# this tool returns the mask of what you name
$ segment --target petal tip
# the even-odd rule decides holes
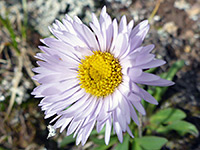
[[[171,83],[169,83],[169,86],[171,86],[175,85],[175,82],[171,81]]]

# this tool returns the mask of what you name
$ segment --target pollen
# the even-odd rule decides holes
[[[120,64],[118,59],[114,57],[111,53],[107,52],[96,51],[90,56],[85,56],[85,59],[82,59],[80,64],[79,65],[78,74],[78,78],[80,81],[79,83],[82,89],[83,87],[87,93],[89,93],[94,96],[100,97],[104,97],[110,95],[108,94],[112,94],[122,81],[121,65]]]

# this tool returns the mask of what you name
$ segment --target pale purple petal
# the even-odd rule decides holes
[[[109,116],[109,118],[106,122],[105,136],[105,144],[108,145],[110,140],[110,137],[112,126],[111,118]]]
[[[126,17],[127,16],[123,15],[119,24],[119,33],[126,33],[127,31],[127,22]]]
[[[120,142],[121,144],[123,141],[123,137],[122,130],[120,126],[119,122],[113,122],[114,129],[117,135]]]
[[[116,39],[116,42],[115,47],[112,52],[113,52],[115,57],[120,58],[120,56],[122,56],[126,51],[128,47],[128,36],[125,34],[121,34],[123,33],[119,34],[118,35]]]
[[[131,101],[135,108],[143,115],[147,114],[146,113],[145,110],[142,105],[140,101],[139,102],[137,101],[132,101],[134,102]]]
[[[163,60],[155,59],[147,63],[137,66],[138,67],[142,69],[147,69],[151,68],[158,67],[165,64],[166,62]]]
[[[91,132],[94,127],[96,120],[93,121],[85,127],[84,131],[83,132],[82,144],[83,146],[86,142]]]
[[[131,50],[133,50],[139,47],[142,43],[145,37],[149,30],[150,26],[148,25],[147,25],[141,30],[136,31],[134,28],[133,31],[130,36],[131,48]]]
[[[140,84],[143,84],[155,86],[170,86],[174,85],[174,82],[160,78],[160,79],[152,81],[145,81]]]
[[[146,82],[155,81],[159,79],[160,79],[160,77],[152,74],[151,73],[147,73],[143,72],[139,77],[135,78],[131,78],[131,80],[137,83],[138,83],[142,84]]]
[[[130,78],[134,80],[136,78],[140,76],[141,76],[142,72],[142,69],[138,68],[129,68],[128,70],[128,74]]]
[[[153,104],[157,105],[158,103],[154,97],[146,91],[140,88],[140,93],[142,93],[142,98],[146,101],[152,104]]]

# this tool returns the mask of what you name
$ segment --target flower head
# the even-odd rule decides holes
[[[55,122],[54,128],[61,128],[60,133],[67,127],[67,135],[74,133],[74,137],[77,136],[76,140],[76,144],[82,143],[84,145],[95,125],[98,132],[105,126],[105,144],[109,143],[112,126],[121,143],[123,140],[123,132],[128,132],[133,137],[128,125],[130,124],[131,118],[137,125],[139,123],[135,109],[145,116],[145,111],[141,103],[142,99],[153,104],[157,104],[157,101],[147,92],[137,85],[142,84],[158,86],[168,86],[173,85],[173,82],[162,79],[158,76],[148,73],[143,72],[143,70],[163,65],[166,61],[155,59],[155,55],[150,53],[153,49],[154,45],[141,46],[142,43],[149,29],[149,25],[147,19],[133,28],[134,23],[132,19],[128,24],[125,16],[122,17],[119,26],[116,19],[112,21],[110,16],[106,12],[106,7],[104,7],[101,12],[99,21],[93,13],[90,25],[91,29],[82,23],[82,22],[76,15],[73,20],[67,15],[60,23],[57,19],[50,30],[56,38],[46,38],[41,40],[46,46],[38,47],[45,53],[39,53],[35,56],[41,60],[37,62],[40,67],[34,68],[33,71],[39,74],[32,77],[42,85],[36,87],[32,93],[36,97],[41,97],[43,98],[39,105],[45,113],[45,119],[57,115],[51,122]]]

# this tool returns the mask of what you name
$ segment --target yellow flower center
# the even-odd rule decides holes
[[[107,52],[105,52],[95,51],[93,55],[89,56],[86,56],[85,59],[82,59],[80,65],[79,63],[78,75],[79,81],[80,79],[81,88],[84,88],[86,92],[98,97],[104,97],[114,92],[115,89],[122,81],[121,65],[119,63],[118,59],[115,58],[111,53]]]

